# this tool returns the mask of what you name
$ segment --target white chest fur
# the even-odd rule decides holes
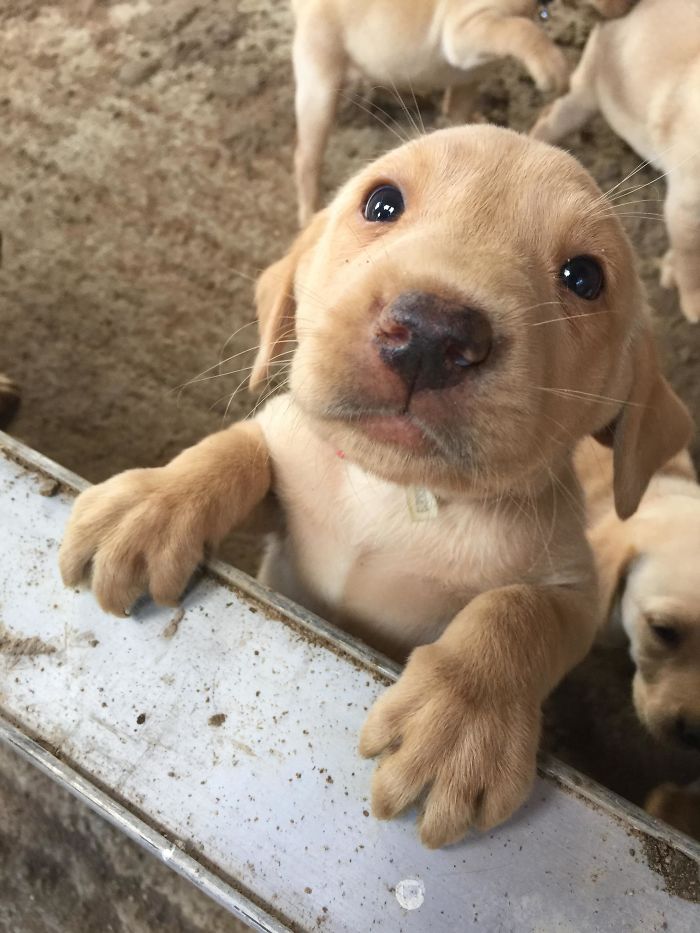
[[[286,395],[271,402],[258,417],[272,455],[275,488],[285,515],[286,534],[273,544],[263,567],[262,579],[308,607],[396,653],[434,639],[451,619],[478,593],[499,586],[541,578],[551,549],[550,527],[540,541],[534,531],[538,524],[520,510],[462,498],[437,496],[435,517],[417,521],[406,488],[382,480],[361,470],[316,436]]]

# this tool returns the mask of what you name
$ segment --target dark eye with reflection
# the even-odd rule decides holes
[[[399,189],[391,185],[383,185],[372,192],[366,201],[363,213],[366,220],[372,222],[395,222],[404,211],[404,202],[403,197]]]
[[[559,277],[565,287],[584,300],[593,301],[600,295],[604,282],[603,272],[599,263],[590,256],[578,256],[567,260],[562,266],[559,272]]]
[[[656,621],[652,619],[649,624],[651,630],[657,640],[666,647],[671,648],[677,648],[681,641],[681,635],[677,628],[664,622]]]

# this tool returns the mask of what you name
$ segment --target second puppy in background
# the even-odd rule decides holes
[[[427,90],[459,88],[464,111],[474,104],[484,69],[509,55],[522,63],[540,90],[565,90],[569,72],[563,55],[536,22],[537,0],[349,0],[291,0],[296,22],[293,52],[296,93],[295,103],[298,135],[295,163],[300,225],[306,224],[317,205],[320,169],[340,90],[351,65],[373,80],[404,89]]]
[[[603,605],[601,609],[611,635],[623,629],[636,670],[632,683],[632,698],[637,718],[657,741],[699,753],[697,771],[700,775],[700,590],[697,585],[700,549],[700,490],[690,456],[684,451],[672,459],[653,477],[636,513],[624,522],[616,515],[613,500],[613,466],[611,452],[588,438],[577,448],[575,464],[585,492],[589,524],[588,536],[596,558]],[[700,783],[686,787],[666,782],[655,788],[645,801],[645,810],[700,840]]]
[[[596,26],[589,39],[579,65],[571,78],[571,90],[544,112],[531,133],[537,138],[553,144],[584,124],[600,110],[614,131],[645,159],[666,173],[668,184],[665,213],[671,247],[662,261],[662,285],[679,288],[681,309],[690,322],[700,322],[700,151],[697,128],[700,118],[700,0],[640,0],[626,17]]]
[[[633,685],[633,700],[637,717],[654,737],[700,751],[700,590],[697,583],[700,564],[700,490],[689,454],[685,451],[671,459],[652,479],[636,513],[623,522],[615,512],[613,490],[613,465],[611,452],[588,438],[577,449],[575,463],[586,497],[589,526],[588,536],[596,557],[604,618],[622,623],[636,669]]]

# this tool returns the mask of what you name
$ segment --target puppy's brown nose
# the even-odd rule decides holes
[[[429,293],[411,292],[401,295],[381,312],[375,337],[381,359],[398,373],[407,386],[414,392],[423,389],[442,389],[455,385],[464,378],[468,370],[484,362],[490,352],[493,334],[489,321],[480,311]]]

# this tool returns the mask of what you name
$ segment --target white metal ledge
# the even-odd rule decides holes
[[[101,613],[91,595],[62,588],[55,558],[75,490],[84,485],[80,479],[0,433],[0,738],[250,925],[264,931],[458,931],[690,931],[698,928],[700,846],[556,762],[544,762],[530,802],[503,828],[439,852],[426,851],[418,843],[412,814],[387,824],[369,816],[368,791],[373,766],[356,755],[357,736],[367,709],[397,671],[390,662],[234,569],[213,562],[186,597],[181,611],[160,610],[145,602],[132,617],[121,621]]]

